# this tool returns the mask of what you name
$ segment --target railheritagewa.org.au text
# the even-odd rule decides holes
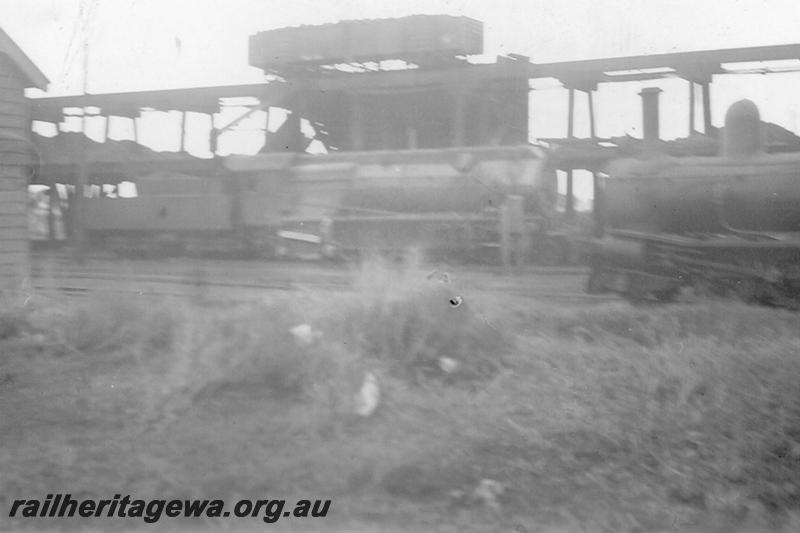
[[[148,523],[154,523],[164,518],[258,518],[268,523],[273,523],[282,518],[322,518],[328,515],[331,508],[331,500],[298,500],[293,504],[287,505],[287,500],[273,499],[240,499],[231,506],[226,505],[225,501],[217,499],[198,500],[160,499],[135,499],[128,495],[115,494],[111,499],[76,499],[70,494],[49,494],[43,499],[14,499],[8,514],[12,518],[105,518],[140,519]]]

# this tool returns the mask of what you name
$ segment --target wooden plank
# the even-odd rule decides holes
[[[15,226],[8,225],[10,226],[0,227],[0,231],[2,231],[5,235],[17,237],[17,238],[0,239],[0,249],[2,249],[3,244],[7,243],[11,243],[22,240],[18,238],[20,234],[27,236],[29,232],[27,225],[23,226],[19,225]],[[26,237],[25,241],[27,242],[27,237]]]
[[[29,241],[24,239],[19,239],[15,240],[0,240],[0,257],[5,257],[6,255],[18,253],[27,253],[29,250]]]
[[[24,91],[19,91],[19,92],[6,89],[7,90],[0,90],[0,102],[12,103],[14,104],[23,105],[28,103],[29,101],[24,95]]]
[[[16,227],[0,227],[0,247],[2,247],[2,242],[9,241],[18,240],[22,240],[27,242],[29,232],[27,227],[18,226]]]
[[[19,79],[11,76],[5,76],[0,73],[0,90],[12,92],[15,91],[25,91],[25,83],[20,81]]]
[[[0,126],[0,140],[9,141],[18,141],[25,142],[30,140],[30,127],[16,127]]]
[[[25,82],[20,79],[13,76],[0,76],[0,89],[7,91],[25,91]]]
[[[16,215],[25,216],[27,213],[27,201],[7,201],[5,202],[0,202],[0,215]],[[8,192],[16,192],[14,191],[5,191]]]
[[[23,289],[28,289],[32,288],[32,280],[30,277],[30,271],[26,260],[21,262],[5,266],[0,265],[0,285],[7,290],[16,291]]]
[[[15,70],[15,66],[11,64],[0,62],[0,77],[21,80],[24,78]]]
[[[10,102],[0,102],[0,113],[21,116],[30,116],[29,105],[25,104],[16,103]]]
[[[0,214],[0,227],[5,227],[14,228],[23,227],[27,228],[27,216],[24,214]]]
[[[13,153],[32,154],[34,150],[34,146],[31,145],[31,143],[21,139],[19,140],[9,140],[0,138],[0,153],[4,154]]]
[[[31,282],[31,274],[29,257],[27,252],[7,261],[0,255],[0,274],[4,274],[6,278],[18,287],[22,285],[23,281],[27,278],[29,285]]]
[[[4,191],[0,192],[0,203],[17,203],[23,205],[27,204],[27,195],[25,190],[21,190],[19,191]]]
[[[18,291],[31,288],[30,281],[26,282],[27,275],[25,275],[26,269],[23,267],[17,267],[7,270],[0,267],[0,272],[5,272],[5,275],[0,276],[0,290],[11,291]]]
[[[0,202],[0,215],[13,215],[26,216],[27,212],[27,205],[23,202]]]
[[[27,186],[27,180],[30,173],[30,167],[5,167],[0,163],[0,191],[11,191],[26,190]]]
[[[1,103],[13,108],[14,107],[21,109],[25,109],[26,103],[24,97],[22,99],[15,97],[15,95],[0,90],[0,103]],[[13,114],[17,114],[19,112],[12,111]]]
[[[2,54],[0,57],[0,73],[10,77],[21,78],[25,77],[17,64],[12,60],[10,56],[6,54]]]
[[[0,163],[4,166],[11,166],[26,167],[35,164],[35,159],[36,157],[31,148],[27,153],[18,153],[0,152]]]
[[[8,180],[0,176],[0,191],[23,191],[27,188],[27,184],[24,179],[16,178],[12,180]]]
[[[27,130],[31,126],[31,121],[27,115],[23,114],[23,115],[0,113],[0,128],[11,128],[23,130]]]
[[[9,282],[13,283],[19,286],[21,281],[25,276],[24,272],[28,272],[26,262],[22,260],[8,263],[0,261],[0,285],[7,288]]]
[[[25,176],[14,176],[7,174],[0,164],[0,191],[15,191],[26,190],[27,180]]]
[[[11,76],[0,76],[0,89],[7,90],[13,90],[24,91],[24,87],[25,83],[21,80],[15,77]]]
[[[25,187],[33,172],[32,165],[20,166],[22,165],[6,165],[2,163],[2,159],[0,156],[0,181],[12,180],[11,186],[4,187],[0,187],[0,189],[7,190],[15,190],[19,187]]]
[[[4,280],[12,283],[19,287],[25,278],[30,278],[30,271],[28,258],[27,254],[21,254],[7,260],[0,254],[0,275]]]
[[[0,261],[8,263],[8,262],[15,261],[20,258],[26,258],[28,254],[29,250],[27,241],[19,241],[3,241],[0,247]]]
[[[7,251],[0,249],[0,265],[10,265],[27,264],[29,253],[27,249],[22,250],[16,249],[17,250],[11,249]]]
[[[16,171],[13,169],[6,168],[0,165],[0,191],[12,191],[25,190],[26,188],[32,172],[30,168],[24,169],[24,171]]]

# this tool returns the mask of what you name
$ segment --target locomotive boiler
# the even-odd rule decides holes
[[[668,300],[677,296],[683,287],[692,287],[698,291],[737,296],[745,300],[791,307],[800,306],[800,153],[767,154],[761,148],[759,109],[751,102],[743,100],[732,105],[726,115],[721,152],[718,156],[674,158],[661,155],[616,161],[609,165],[607,175],[600,179],[596,211],[597,235],[591,251],[591,271],[588,288],[592,292],[614,291],[635,299],[652,298]]]
[[[503,223],[513,218],[527,253],[534,254],[537,234],[544,237],[555,200],[555,174],[548,166],[544,151],[536,146],[490,147],[373,151],[311,155],[271,153],[226,158],[226,174],[206,178],[157,174],[137,180],[138,196],[131,198],[95,198],[87,201],[84,221],[92,243],[101,248],[126,253],[194,253],[245,254],[269,257],[292,256],[349,256],[367,253],[398,253],[413,249],[426,254],[482,260],[498,257]],[[520,208],[513,216],[505,216],[510,200]]]

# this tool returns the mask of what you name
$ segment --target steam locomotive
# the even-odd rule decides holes
[[[99,248],[130,254],[239,254],[266,257],[342,257],[371,253],[404,253],[409,250],[484,261],[498,255],[504,221],[511,220],[530,255],[539,235],[545,240],[555,194],[555,173],[548,168],[544,150],[530,145],[352,152],[314,155],[270,153],[228,157],[223,175],[207,177],[154,174],[137,180],[137,197],[99,197],[86,200],[84,223],[91,243]],[[513,216],[503,216],[515,198],[519,209]]]
[[[690,157],[676,158],[655,154],[645,158],[617,160],[609,165],[607,174],[599,178],[595,215],[596,235],[590,250],[591,273],[588,282],[588,292],[616,292],[635,300],[649,299],[672,300],[687,286],[698,292],[739,297],[743,300],[793,308],[800,308],[800,153],[767,154],[762,149],[759,111],[751,101],[743,100],[732,105],[726,115],[720,155],[713,157]]]
[[[271,30],[250,36],[249,63],[274,79],[250,95],[260,102],[223,128],[211,131],[209,149],[217,154],[216,138],[259,109],[265,110],[264,144],[258,154],[213,159],[218,166],[204,177],[166,172],[168,161],[157,161],[158,174],[129,176],[138,188],[136,198],[88,198],[80,220],[91,244],[121,252],[240,253],[267,256],[315,256],[416,251],[480,260],[500,257],[508,264],[560,254],[564,236],[549,232],[556,205],[556,174],[541,147],[529,144],[529,63],[520,56],[501,57],[494,63],[473,64],[466,57],[483,52],[483,25],[471,18],[440,15],[421,15],[394,19],[353,21]]]

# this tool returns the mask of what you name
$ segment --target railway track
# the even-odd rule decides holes
[[[345,292],[356,289],[360,275],[357,269],[347,266],[310,263],[178,258],[158,260],[150,259],[135,260],[93,256],[80,265],[65,253],[34,253],[32,257],[32,288],[38,293],[48,295],[82,296],[96,293],[199,298],[224,301],[249,300],[263,298],[278,292]],[[449,271],[451,275],[464,289],[558,302],[582,303],[603,302],[614,299],[607,296],[589,295],[582,292],[587,270],[573,267],[522,268],[513,270],[485,267],[456,268]]]

